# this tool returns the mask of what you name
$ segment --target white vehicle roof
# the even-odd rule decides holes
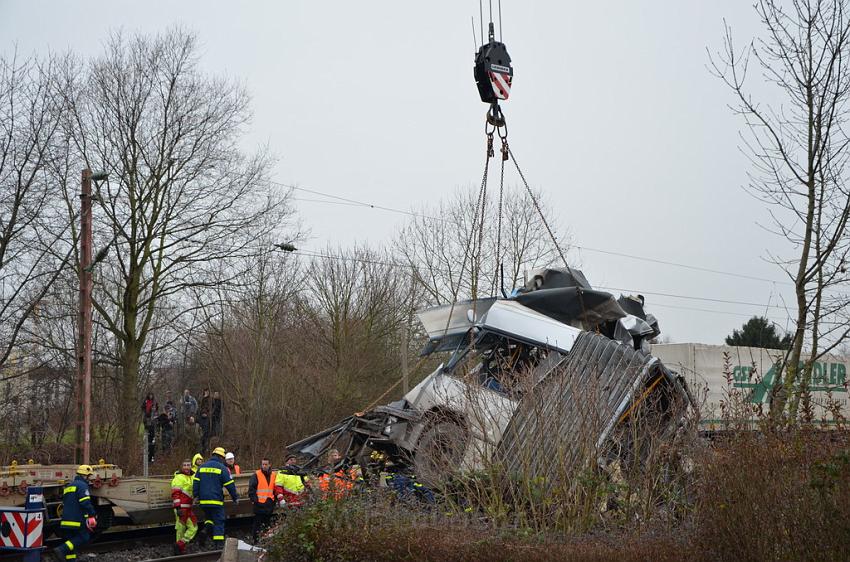
[[[511,300],[497,300],[475,326],[492,331],[497,332],[541,346],[567,353],[571,349],[577,338],[581,333],[579,329],[569,326]]]

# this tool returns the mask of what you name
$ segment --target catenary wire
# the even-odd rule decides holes
[[[792,286],[792,283],[785,281],[778,281],[767,278],[688,264],[655,258],[580,245],[573,243],[572,247],[581,251],[603,254],[686,269],[756,281],[774,283],[780,285]],[[413,211],[407,211],[348,198],[280,182],[270,182],[283,187],[331,198],[354,207],[363,207],[436,221],[446,222],[446,219],[431,216]],[[319,203],[340,204],[335,201],[327,201],[319,199],[303,199],[303,201]]]
[[[734,300],[709,297],[649,291],[597,285],[593,288],[611,291],[617,291],[626,294],[641,294],[716,303],[784,310],[785,306]],[[417,269],[414,265],[395,262],[375,260],[342,256],[336,256],[311,250],[303,250],[299,249],[292,253],[307,256],[342,261],[348,261],[402,268],[407,269]],[[440,273],[448,273],[444,270],[437,269],[433,270]]]

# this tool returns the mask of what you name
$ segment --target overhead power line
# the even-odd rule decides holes
[[[340,202],[347,203],[353,206],[363,207],[410,216],[423,218],[434,221],[445,222],[447,219],[429,216],[424,214],[367,202],[323,192],[295,185],[272,181],[271,183],[285,188],[330,198]],[[312,200],[312,202],[324,202],[320,200]],[[332,203],[332,201],[327,201],[327,203]]]
[[[772,283],[793,286],[791,282],[776,281],[772,279],[721,270],[686,264],[642,256],[635,255],[619,252],[588,247],[575,244],[572,246],[580,250],[609,255],[627,258],[642,261],[698,271],[723,275],[745,279]]]
[[[742,306],[748,306],[786,310],[784,306],[778,304],[760,303],[691,295],[658,292],[635,289],[620,288],[597,285],[593,288],[611,291],[615,291],[626,294],[640,294],[699,301]],[[409,269],[416,269],[416,266],[389,261],[383,261],[343,256],[337,256],[310,250],[303,250],[299,249],[293,253],[312,257],[343,261],[357,262]],[[442,270],[436,269],[434,270],[441,273],[448,273]]]
[[[740,301],[709,297],[705,297],[668,293],[648,291],[637,289],[630,289],[602,286],[595,286],[594,288],[610,291],[617,291],[622,293],[637,294],[642,294],[660,296],[709,302],[747,306],[752,306],[764,308],[784,309],[787,307],[777,304],[759,303]]]
[[[772,283],[780,285],[792,286],[793,284],[787,281],[779,281],[763,277],[688,264],[655,258],[573,244],[572,247],[578,250],[614,256],[697,271],[756,281]],[[435,221],[446,222],[446,219],[431,216],[413,211],[409,211],[371,203],[347,197],[343,197],[313,189],[306,188],[295,185],[278,182],[270,182],[276,185],[283,187],[333,199],[333,201],[318,199],[295,198],[296,201],[344,205],[355,207],[362,207]]]

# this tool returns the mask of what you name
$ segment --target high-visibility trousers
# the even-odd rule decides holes
[[[91,534],[86,527],[78,528],[60,528],[59,536],[66,540],[57,547],[66,560],[76,560],[79,547],[88,543],[91,539]]]
[[[198,530],[197,517],[191,508],[174,509],[175,519],[176,542],[181,542],[188,543],[194,538]]]
[[[223,544],[225,537],[225,511],[223,506],[209,505],[202,505],[205,517],[204,525],[206,534],[214,541],[219,541]]]

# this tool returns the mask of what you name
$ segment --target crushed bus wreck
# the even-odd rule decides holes
[[[695,406],[682,379],[649,354],[648,341],[660,334],[655,318],[644,312],[642,298],[619,297],[592,288],[582,273],[575,269],[546,269],[533,272],[529,281],[509,297],[481,299],[421,310],[417,315],[429,339],[422,355],[451,351],[449,358],[399,400],[350,417],[322,432],[292,444],[287,448],[308,458],[304,468],[317,465],[323,453],[333,447],[343,452],[343,463],[366,465],[371,451],[381,451],[424,482],[432,484],[458,472],[482,469],[492,462],[500,462],[505,469],[551,479],[590,460],[602,467],[614,461],[641,461],[641,434],[648,432],[663,439],[675,433]]]

